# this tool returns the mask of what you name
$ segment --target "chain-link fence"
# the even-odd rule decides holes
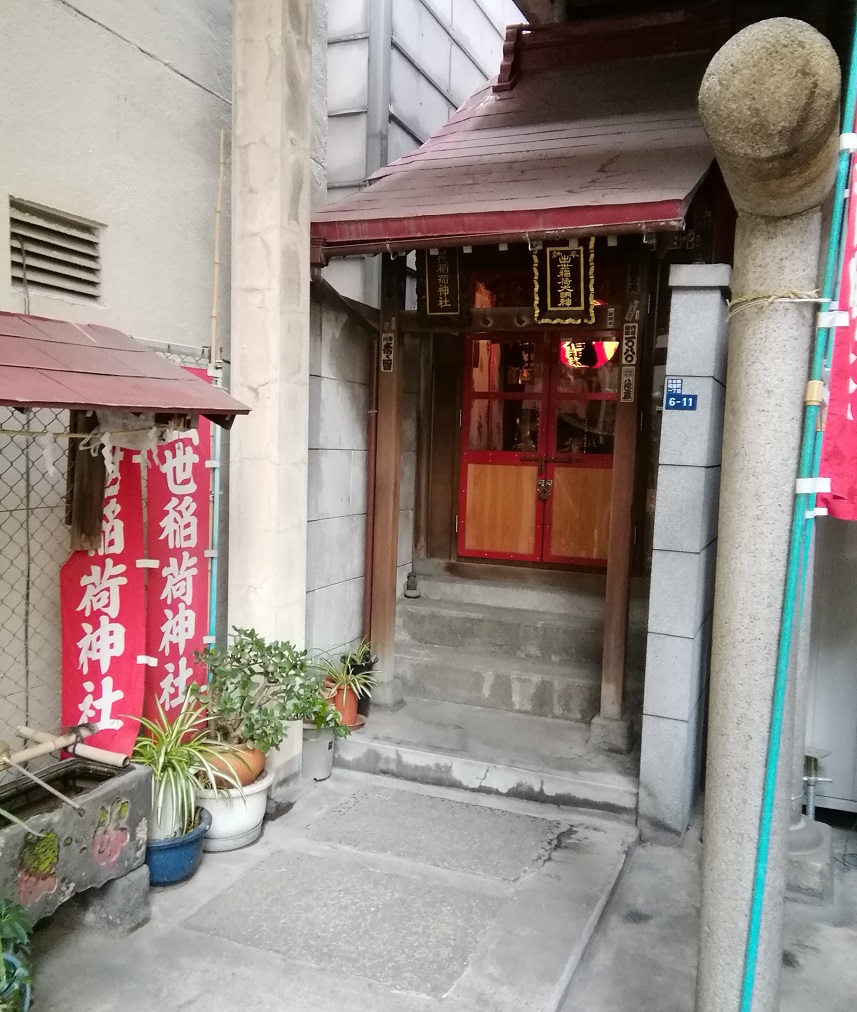
[[[48,731],[59,730],[61,695],[61,630],[59,572],[70,553],[69,529],[67,525],[69,412],[43,408],[24,411],[0,407],[0,739],[14,743],[16,726],[22,724]],[[209,364],[201,355],[170,349],[158,353],[185,367],[204,368]]]
[[[51,731],[59,726],[61,650],[60,631],[59,570],[69,554],[69,538],[66,517],[68,454],[68,412],[43,409],[23,412],[0,407],[0,701],[0,738],[13,742],[16,725],[23,723]]]

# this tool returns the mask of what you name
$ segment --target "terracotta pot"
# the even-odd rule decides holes
[[[232,772],[243,787],[255,782],[265,767],[265,754],[260,750],[250,748],[246,746],[229,746],[227,751],[220,757],[210,757],[210,765],[216,770]],[[231,786],[228,780],[219,780],[218,786],[227,788]]]
[[[345,687],[331,692],[328,697],[334,704],[341,716],[342,722],[350,727],[354,727],[357,723],[358,703],[358,698],[355,691],[349,687]]]

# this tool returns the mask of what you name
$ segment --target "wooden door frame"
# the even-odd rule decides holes
[[[637,336],[637,353],[633,376],[635,396],[632,402],[618,402],[614,450],[614,477],[611,499],[611,525],[608,549],[607,577],[605,594],[600,717],[620,721],[624,715],[628,621],[632,557],[635,529],[641,504],[635,502],[637,449],[640,435],[641,362],[648,360],[643,351],[645,343],[651,340],[649,321],[649,301],[652,261],[650,252],[645,250],[639,253],[638,268],[639,284],[638,301],[640,312]]]
[[[602,670],[601,716],[616,719],[623,717],[631,559],[634,531],[642,505],[635,494],[634,479],[639,433],[641,382],[641,363],[647,360],[638,356],[635,372],[636,396],[632,404],[617,403],[617,421],[614,448],[614,476],[611,500],[611,529],[608,549]],[[521,339],[530,334],[542,332],[545,328],[535,325],[528,307],[473,311],[473,327],[487,333],[507,328]],[[650,284],[651,252],[644,249],[638,253],[641,284],[639,295],[641,314],[639,329],[639,348],[651,340],[648,309]],[[456,326],[445,327],[422,321],[415,312],[404,312],[399,305],[397,317],[400,331],[420,333],[454,332],[462,338],[460,362],[464,360],[467,335]],[[453,460],[454,476],[461,474],[461,431],[453,441]],[[462,381],[460,372],[455,378],[459,410],[459,430],[463,429]],[[455,533],[451,537],[451,563],[459,560]],[[453,500],[450,530],[454,528],[456,502]],[[464,564],[474,559],[464,556]],[[518,563],[526,567],[533,564]]]
[[[401,705],[402,698],[401,682],[395,675],[395,627],[397,596],[398,531],[401,473],[401,445],[404,390],[404,338],[396,323],[396,315],[405,303],[406,259],[383,256],[381,267],[381,294],[379,352],[376,363],[375,403],[372,408],[376,413],[373,471],[367,478],[372,483],[373,533],[371,548],[371,567],[365,580],[366,610],[369,616],[369,626],[365,631],[378,658],[378,669],[382,674],[373,696],[376,702],[389,706]],[[385,353],[392,352],[391,369],[384,366]]]

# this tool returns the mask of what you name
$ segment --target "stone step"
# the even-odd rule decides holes
[[[604,595],[603,580],[585,578],[581,580],[575,579],[571,586],[543,586],[519,583],[502,580],[492,581],[445,576],[419,575],[418,588],[423,600],[517,609],[602,620]]]
[[[433,699],[574,721],[590,721],[598,711],[600,694],[600,666],[545,662],[502,657],[484,652],[472,653],[450,647],[398,644],[396,655],[396,673],[402,679],[406,694]]]
[[[470,652],[487,652],[507,658],[513,657],[556,662],[573,662],[580,668],[600,669],[603,635],[601,618],[538,612],[522,609],[491,607],[473,604],[420,599],[416,600],[400,599],[397,609],[397,644],[416,644],[446,646]]]
[[[634,756],[619,756],[588,750],[589,725],[453,703],[406,697],[405,706],[397,711],[372,710],[364,729],[338,741],[335,761],[338,766],[436,786],[457,788],[523,800],[608,812],[629,819],[635,818],[638,788],[638,759]]]

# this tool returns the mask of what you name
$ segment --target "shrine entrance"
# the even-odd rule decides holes
[[[560,332],[519,335],[472,334],[468,337],[464,377],[458,541],[458,556],[570,564],[604,568],[607,562],[616,410],[620,374],[617,332],[577,327]]]

